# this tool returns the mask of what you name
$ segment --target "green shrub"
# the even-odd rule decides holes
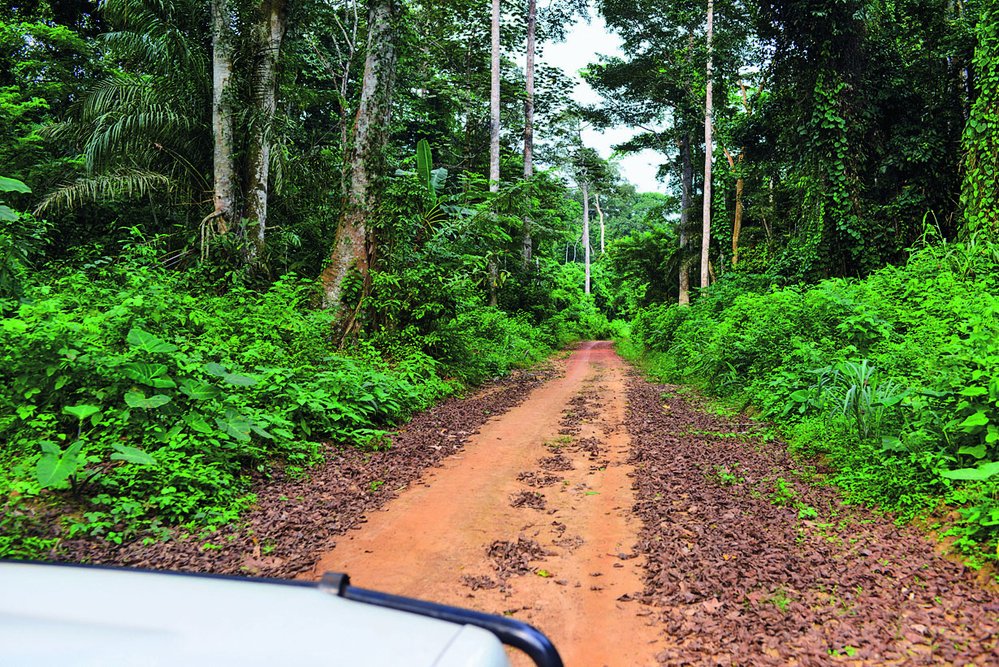
[[[221,294],[206,293],[187,276],[162,269],[154,262],[155,248],[140,245],[120,258],[98,258],[80,271],[51,276],[47,284],[26,285],[23,299],[0,318],[0,439],[4,440],[0,496],[22,503],[67,502],[81,507],[68,521],[68,534],[91,533],[119,541],[166,524],[205,527],[231,522],[246,503],[250,473],[265,474],[275,465],[303,466],[317,459],[321,439],[378,447],[384,429],[456,389],[433,358],[413,347],[387,362],[364,343],[345,353],[336,350],[331,337],[331,314],[308,308],[317,291],[313,283],[287,275],[263,293],[237,288]],[[9,554],[25,548],[24,540],[0,545]]]
[[[646,307],[634,320],[633,335],[645,348],[650,370],[669,382],[692,382],[713,395],[738,397],[792,430],[795,447],[825,456],[838,467],[837,481],[853,498],[910,516],[944,499],[965,504],[965,518],[960,536],[989,544],[992,554],[999,534],[999,509],[994,501],[999,484],[999,247],[974,238],[966,244],[939,244],[914,252],[904,267],[886,267],[863,280],[830,279],[811,286],[763,287],[759,277],[735,276],[719,281],[687,307],[660,305]]]

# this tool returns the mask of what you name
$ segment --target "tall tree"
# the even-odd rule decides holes
[[[255,47],[258,62],[255,71],[256,81],[252,87],[253,115],[249,139],[247,172],[246,205],[243,217],[248,221],[248,228],[253,237],[247,244],[247,252],[251,262],[259,260],[264,252],[267,224],[267,212],[271,155],[272,129],[277,103],[278,85],[278,65],[281,46],[286,27],[286,0],[261,0],[256,12]]]
[[[491,193],[498,193],[500,185],[500,96],[501,67],[500,32],[501,11],[500,0],[492,0],[490,28],[491,33],[490,88],[490,139],[489,162],[489,188]],[[498,301],[499,266],[496,257],[490,254],[487,269],[488,273],[489,305],[496,306]]]
[[[236,205],[238,183],[235,171],[235,113],[234,106],[236,95],[233,89],[234,61],[234,26],[236,19],[231,0],[212,0],[212,111],[213,149],[213,192],[214,210],[202,223],[203,227],[212,217],[219,231],[227,231],[233,221],[233,216]]]
[[[681,164],[681,193],[679,231],[679,253],[680,257],[678,269],[678,305],[689,305],[690,295],[690,262],[688,255],[690,209],[692,205],[693,193],[693,165],[691,157],[691,141],[688,134],[682,133],[678,141]]]
[[[591,248],[589,218],[589,175],[584,173],[579,184],[582,199],[583,209],[583,214],[582,227],[583,225],[582,239],[584,250],[584,294],[591,294]]]
[[[700,282],[701,288],[707,288],[710,282],[710,258],[709,254],[711,233],[711,198],[713,143],[712,137],[713,121],[713,77],[712,73],[713,59],[713,40],[714,0],[708,0],[706,38],[707,54],[704,131],[705,141],[705,152],[703,198],[703,213],[700,270]]]
[[[358,272],[362,280],[362,294],[368,290],[371,246],[372,218],[377,206],[379,181],[385,174],[384,151],[388,141],[397,61],[396,39],[399,6],[395,0],[368,0],[368,38],[360,101],[354,125],[352,146],[349,157],[350,186],[346,196],[345,208],[337,230],[330,262],[321,274],[324,287],[324,306],[341,309],[345,282],[352,270]],[[345,324],[344,333],[348,334],[355,323],[352,318]]]
[[[529,183],[533,175],[534,125],[535,67],[535,62],[537,11],[536,0],[528,0],[525,72],[525,106],[524,111],[525,121],[523,159],[524,163],[524,180]],[[522,242],[522,257],[525,268],[530,262],[533,250],[533,242],[531,234],[531,214],[529,210],[523,217]]]
[[[490,28],[491,32],[490,91],[490,140],[489,163],[489,186],[491,192],[498,192],[500,179],[500,103],[501,61],[500,28],[501,15],[500,0],[492,0]]]

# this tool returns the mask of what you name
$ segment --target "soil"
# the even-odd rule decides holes
[[[355,585],[513,616],[531,623],[552,637],[569,667],[656,665],[998,664],[999,594],[977,581],[975,572],[938,554],[934,544],[914,528],[897,528],[891,517],[848,506],[812,467],[795,461],[781,442],[761,439],[749,418],[715,416],[680,388],[650,384],[633,373],[607,343],[586,343],[548,369],[500,380],[470,398],[453,399],[419,416],[392,436],[391,448],[370,453],[331,443],[324,462],[303,478],[258,480],[257,502],[241,524],[210,536],[176,536],[169,542],[115,546],[91,539],[63,543],[60,559],[205,572],[316,579],[328,570],[348,572]],[[515,666],[530,664],[521,656],[513,656]]]
[[[355,585],[516,617],[538,627],[554,641],[567,665],[648,665],[661,649],[651,609],[637,601],[643,589],[644,560],[635,552],[641,524],[633,515],[632,466],[627,463],[631,443],[625,427],[627,368],[608,343],[587,343],[566,359],[564,375],[534,390],[526,401],[485,425],[458,453],[369,519],[360,530],[353,531],[319,561],[309,577],[316,578],[328,570],[349,572]],[[530,664],[515,655],[515,664]]]
[[[642,601],[656,608],[667,646],[658,657],[663,664],[720,665],[813,665],[837,663],[856,665],[998,664],[999,596],[978,584],[975,571],[940,557],[932,543],[914,529],[897,527],[890,517],[849,506],[807,466],[794,462],[784,445],[745,434],[746,424],[710,415],[674,387],[653,385],[633,377],[628,390],[628,428],[632,435],[638,499],[635,509],[644,521],[639,550],[649,555]]]

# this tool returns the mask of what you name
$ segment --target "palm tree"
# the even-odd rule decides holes
[[[102,6],[107,18],[119,30],[101,36],[106,58],[117,67],[73,106],[68,118],[45,129],[49,137],[77,148],[83,156],[84,175],[44,196],[37,209],[40,214],[54,208],[77,208],[87,203],[146,198],[153,194],[170,196],[190,203],[202,200],[211,187],[205,177],[211,163],[209,121],[210,86],[206,46],[191,37],[202,33],[208,17],[203,3],[192,0],[169,0],[155,3],[138,0],[107,0]]]

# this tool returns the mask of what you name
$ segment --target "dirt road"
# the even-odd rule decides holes
[[[624,426],[627,384],[624,365],[608,343],[587,343],[566,359],[564,375],[534,390],[525,402],[484,425],[459,452],[369,518],[359,530],[349,532],[332,551],[321,557],[311,576],[330,570],[349,572],[356,585],[518,617],[538,627],[553,639],[567,665],[655,665],[658,635],[649,608],[636,601],[642,589],[643,560],[635,550],[641,523],[630,514],[634,501],[629,437]]]
[[[537,626],[552,637],[569,667],[672,665],[999,665],[999,595],[978,580],[979,573],[936,554],[935,545],[915,529],[896,526],[891,517],[848,505],[810,464],[793,459],[782,442],[760,436],[758,423],[713,414],[682,388],[651,384],[630,372],[608,343],[587,343],[556,364],[555,373],[540,368],[499,380],[470,397],[450,399],[421,414],[392,435],[392,447],[367,452],[345,443],[328,443],[324,462],[305,475],[264,478],[253,488],[258,502],[240,521],[210,538],[181,534],[166,542],[116,544],[91,538],[64,542],[60,556],[67,560],[229,574],[316,578],[326,570],[348,571],[356,585],[514,616]]]

